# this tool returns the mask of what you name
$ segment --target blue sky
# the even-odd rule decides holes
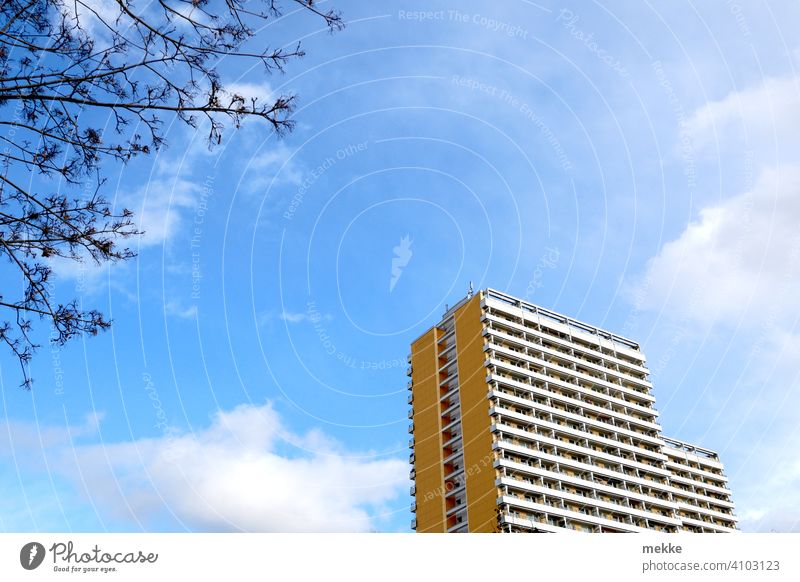
[[[167,149],[124,166],[109,166],[108,196],[136,211],[145,231],[135,260],[106,269],[56,264],[55,294],[97,307],[115,320],[110,332],[54,350],[42,347],[33,363],[34,391],[21,391],[15,361],[0,353],[0,531],[206,531],[409,531],[405,355],[409,344],[474,284],[499,289],[638,340],[648,356],[665,435],[699,443],[723,454],[743,530],[800,531],[800,443],[796,407],[800,334],[795,298],[800,290],[800,158],[800,48],[793,33],[800,11],[793,2],[538,3],[514,0],[502,3],[462,2],[336,3],[349,23],[345,31],[331,36],[313,18],[292,11],[257,34],[254,47],[288,45],[302,38],[307,55],[276,76],[229,61],[219,63],[222,78],[242,92],[260,96],[295,90],[300,96],[296,131],[280,141],[254,122],[227,132],[223,145],[208,152],[203,133],[170,124]],[[406,257],[393,276],[395,248]]]

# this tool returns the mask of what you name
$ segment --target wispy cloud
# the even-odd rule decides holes
[[[728,197],[704,208],[676,239],[667,243],[649,263],[639,291],[649,307],[679,306],[682,313],[707,323],[743,321],[745,325],[763,321],[765,310],[774,312],[775,322],[791,325],[790,315],[796,311],[794,298],[800,290],[800,233],[796,226],[800,221],[800,106],[800,78],[789,76],[782,78],[767,78],[761,84],[741,90],[701,106],[690,117],[688,127],[700,149],[720,159],[745,160],[744,183]]]
[[[19,455],[48,456],[50,470],[73,482],[77,490],[83,490],[101,515],[146,525],[175,519],[175,528],[208,531],[370,531],[381,524],[381,515],[407,485],[407,462],[368,451],[349,451],[318,430],[301,435],[288,430],[272,405],[243,405],[227,411],[217,411],[208,426],[193,433],[173,432],[165,436],[118,443],[69,445],[69,429],[44,428],[25,423],[0,423],[0,456],[12,449]],[[51,432],[56,436],[41,443],[36,434]]]
[[[136,214],[136,222],[143,234],[139,241],[141,247],[159,246],[171,239],[178,231],[182,223],[183,211],[194,206],[202,189],[202,183],[184,177],[176,176],[174,177],[161,177],[152,181],[145,186],[135,191],[129,196],[124,196],[121,202],[128,205]]]
[[[193,148],[180,159],[173,155],[165,155],[155,160],[155,169],[151,179],[142,184],[122,186],[115,196],[106,193],[118,213],[127,208],[134,213],[132,220],[142,235],[116,241],[119,246],[128,247],[137,252],[167,244],[178,234],[185,223],[188,212],[196,206],[204,190],[206,178],[194,178],[195,163],[203,150],[199,148]],[[118,263],[96,263],[88,255],[75,260],[56,257],[48,262],[59,279],[76,282],[81,291],[95,291],[102,289],[109,276],[110,269],[115,272]]]
[[[187,306],[176,300],[170,300],[165,303],[164,308],[167,315],[184,319],[196,319],[198,314],[198,309],[197,305],[193,305]]]
[[[279,318],[284,321],[291,323],[299,323],[309,321],[309,316],[307,313],[291,312],[283,311],[285,312],[280,313]]]
[[[727,352],[718,354],[721,361],[733,352],[739,356],[738,378],[731,382],[723,375],[711,383],[725,382],[724,387],[705,387],[725,400],[715,403],[709,429],[727,441],[728,468],[735,486],[734,493],[743,529],[750,531],[800,531],[800,466],[792,460],[800,442],[796,418],[785,409],[800,389],[797,362],[800,357],[800,320],[795,299],[800,293],[800,136],[800,91],[797,77],[769,78],[759,85],[736,92],[698,108],[687,124],[701,153],[707,153],[727,173],[746,174],[739,190],[701,210],[677,238],[665,244],[650,261],[636,288],[642,307],[664,314],[680,314],[701,342],[723,337]]]
[[[266,104],[274,100],[275,98],[273,91],[270,85],[266,83],[252,83],[240,81],[228,82],[224,84],[224,88],[227,94],[232,96],[237,95],[243,98],[249,103],[253,99],[259,100],[258,102]]]
[[[282,321],[289,324],[317,323],[321,321],[333,321],[333,315],[328,313],[322,314],[316,311],[298,312],[288,310],[284,310],[279,312],[269,311],[265,311],[259,314],[259,325],[266,325],[278,321]]]
[[[698,146],[707,148],[709,152],[716,153],[718,147],[727,151],[747,145],[757,146],[761,155],[782,159],[797,157],[796,145],[800,139],[796,131],[800,124],[800,78],[791,75],[786,77],[767,78],[760,84],[730,93],[725,98],[709,102],[695,111],[688,122],[688,126]]]
[[[121,6],[99,0],[83,0],[79,2],[63,2],[60,6],[62,12],[70,24],[75,22],[79,23],[81,27],[93,41],[97,48],[109,46],[113,40],[113,35],[108,27],[117,21],[122,15]]]
[[[271,143],[248,160],[244,171],[243,182],[246,191],[253,193],[262,192],[269,188],[286,186],[299,187],[304,181],[304,172],[294,150],[290,148],[283,142],[277,143]]]
[[[800,167],[786,166],[779,171],[775,169],[765,170],[753,189],[702,210],[698,219],[690,223],[677,239],[666,244],[650,262],[643,282],[647,289],[639,295],[646,300],[645,307],[658,308],[664,305],[679,307],[681,313],[705,322],[760,323],[767,312],[774,312],[773,319],[791,324],[791,317],[796,311],[796,298],[800,292],[800,219]]]

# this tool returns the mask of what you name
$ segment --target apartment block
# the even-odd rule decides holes
[[[414,519],[411,526],[418,532],[729,532],[736,531],[737,520],[722,463],[715,452],[662,435],[645,358],[637,343],[489,288],[468,296],[447,311],[440,322],[412,343],[409,359],[410,454]]]

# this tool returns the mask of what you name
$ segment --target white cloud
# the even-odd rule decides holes
[[[301,313],[289,312],[285,311],[280,314],[279,318],[284,321],[291,323],[297,323],[304,322],[309,320],[309,315],[306,313]]]
[[[226,82],[223,86],[226,93],[231,96],[236,95],[243,97],[249,105],[251,99],[257,99],[259,103],[268,104],[275,99],[272,88],[266,83],[230,82]]]
[[[134,212],[133,221],[142,235],[116,241],[119,248],[129,248],[138,253],[143,249],[165,244],[179,231],[185,219],[186,210],[195,206],[203,187],[202,184],[181,178],[168,179],[158,178],[133,192],[120,195],[116,201],[117,212],[126,207]],[[98,263],[84,252],[79,260],[57,257],[48,260],[48,265],[52,268],[56,290],[67,281],[74,285],[67,285],[68,293],[92,293],[104,288],[119,263]],[[174,305],[166,305],[167,313],[190,318],[192,314],[185,310],[180,313],[173,309]],[[125,291],[124,285],[120,290]]]
[[[741,318],[749,318],[755,323],[761,323],[766,313],[774,312],[773,319],[791,317],[796,311],[796,298],[800,292],[800,202],[800,167],[786,166],[782,171],[766,170],[752,190],[735,196],[701,211],[698,219],[692,222],[677,239],[666,244],[650,262],[638,295],[643,301],[643,307],[658,308],[667,304],[699,320],[736,322]]]
[[[76,260],[59,257],[55,257],[48,259],[48,264],[51,268],[57,280],[68,280],[74,282],[74,287],[75,291],[91,290],[99,288],[103,280],[108,277],[110,267],[110,263],[103,263],[99,264],[89,257],[84,256],[81,260]],[[56,287],[58,287],[58,281],[56,281]]]
[[[278,142],[248,160],[244,172],[243,183],[246,190],[251,193],[264,191],[268,188],[272,188],[287,185],[298,187],[304,182],[304,172],[296,156],[296,151],[286,146],[284,142]]]
[[[373,452],[350,452],[318,430],[299,435],[288,431],[270,404],[260,406],[244,405],[214,414],[210,426],[191,434],[174,432],[158,438],[145,438],[129,442],[68,446],[63,438],[54,440],[55,450],[47,450],[51,470],[74,482],[77,490],[83,490],[102,515],[149,525],[172,515],[187,528],[211,531],[368,531],[380,525],[380,515],[407,485],[407,464],[401,460],[383,457]],[[25,438],[25,433],[37,433],[36,427],[16,425],[10,437],[17,451],[39,447],[38,440]],[[0,439],[9,433],[0,422]]]
[[[130,195],[122,196],[117,204],[128,206],[135,214],[134,219],[139,230],[144,233],[138,241],[139,247],[149,247],[163,244],[175,234],[180,227],[184,210],[195,205],[203,188],[202,183],[179,176],[173,177],[160,177],[153,180]]]
[[[696,145],[703,147],[710,147],[718,138],[722,148],[738,147],[755,148],[760,156],[770,156],[784,159],[797,156],[798,130],[800,126],[800,79],[793,76],[778,78],[768,78],[760,85],[732,93],[720,100],[710,102],[698,109],[689,120],[688,127],[694,136]]]
[[[645,272],[637,283],[635,297],[639,306],[663,314],[662,328],[672,320],[685,320],[697,344],[725,346],[711,362],[705,349],[704,361],[690,362],[684,378],[715,372],[701,392],[716,392],[724,399],[708,408],[710,421],[706,435],[727,443],[723,458],[729,473],[741,528],[746,531],[800,531],[800,466],[793,457],[800,444],[795,408],[791,408],[799,389],[797,362],[800,355],[800,312],[796,309],[800,288],[800,87],[797,77],[769,78],[758,86],[739,91],[699,108],[687,123],[700,153],[709,154],[724,184],[734,183],[729,177],[749,173],[747,183],[717,202],[704,207],[677,238],[665,244],[648,263]]]
[[[250,160],[248,168],[252,170],[259,170],[276,169],[281,170],[292,163],[291,159],[296,152],[287,147],[284,142],[278,142],[274,147],[264,152]],[[292,167],[292,170],[296,169]]]
[[[272,312],[263,312],[259,314],[258,321],[260,325],[267,325],[277,320],[285,322],[289,324],[310,323],[328,322],[333,320],[333,316],[327,313],[323,314],[314,309],[311,309],[307,312],[296,312],[285,310],[278,313]]]
[[[196,319],[198,315],[198,309],[197,305],[184,306],[181,302],[175,299],[167,301],[164,305],[164,310],[167,315],[185,319]]]
[[[73,439],[95,435],[103,418],[103,413],[95,412],[86,415],[83,424],[69,427],[33,426],[27,423],[8,420],[0,421],[0,456],[13,456],[23,460],[27,458],[29,453],[38,449],[38,452],[67,445]]]
[[[740,493],[737,504],[748,506],[747,510],[739,514],[740,528],[748,532],[791,532],[800,533],[800,461],[792,457],[793,449],[782,450],[783,458],[775,464],[773,469],[763,474],[762,478]],[[765,492],[775,492],[772,494],[765,494]]]
[[[114,27],[122,12],[121,7],[116,3],[108,2],[101,0],[64,1],[60,6],[61,11],[69,24],[78,23],[87,36],[92,39],[97,48],[104,48],[111,45],[113,39],[113,35],[110,29]]]
[[[137,230],[144,233],[140,236],[116,240],[117,245],[121,248],[130,248],[136,252],[165,244],[180,231],[188,210],[196,207],[205,188],[204,181],[189,177],[187,168],[191,168],[197,153],[179,163],[175,160],[157,160],[153,179],[132,189],[119,192],[113,201],[114,211],[120,213],[125,207],[133,212],[132,220]],[[80,261],[55,257],[48,262],[57,278],[77,282],[78,290],[97,290],[108,277],[110,269],[115,263],[97,263],[84,253]]]
[[[756,179],[722,201],[704,208],[676,239],[667,243],[649,263],[636,292],[644,307],[677,309],[695,319],[707,322],[723,322],[760,324],[767,313],[785,330],[793,328],[794,298],[800,290],[800,230],[800,146],[800,79],[794,76],[765,79],[760,85],[734,92],[720,100],[709,102],[693,113],[687,126],[700,150],[719,156],[723,173],[738,172],[742,154],[751,168],[746,168]]]

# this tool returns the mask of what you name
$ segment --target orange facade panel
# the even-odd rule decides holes
[[[468,509],[469,532],[497,532],[495,472],[493,465],[491,428],[489,411],[488,388],[486,378],[481,301],[482,293],[477,293],[454,314],[462,423],[462,433],[464,456],[464,471]]]
[[[417,532],[446,532],[443,487],[443,467],[441,433],[441,417],[439,407],[438,356],[437,341],[441,335],[439,328],[432,328],[412,344],[411,349],[415,471],[415,491]]]

